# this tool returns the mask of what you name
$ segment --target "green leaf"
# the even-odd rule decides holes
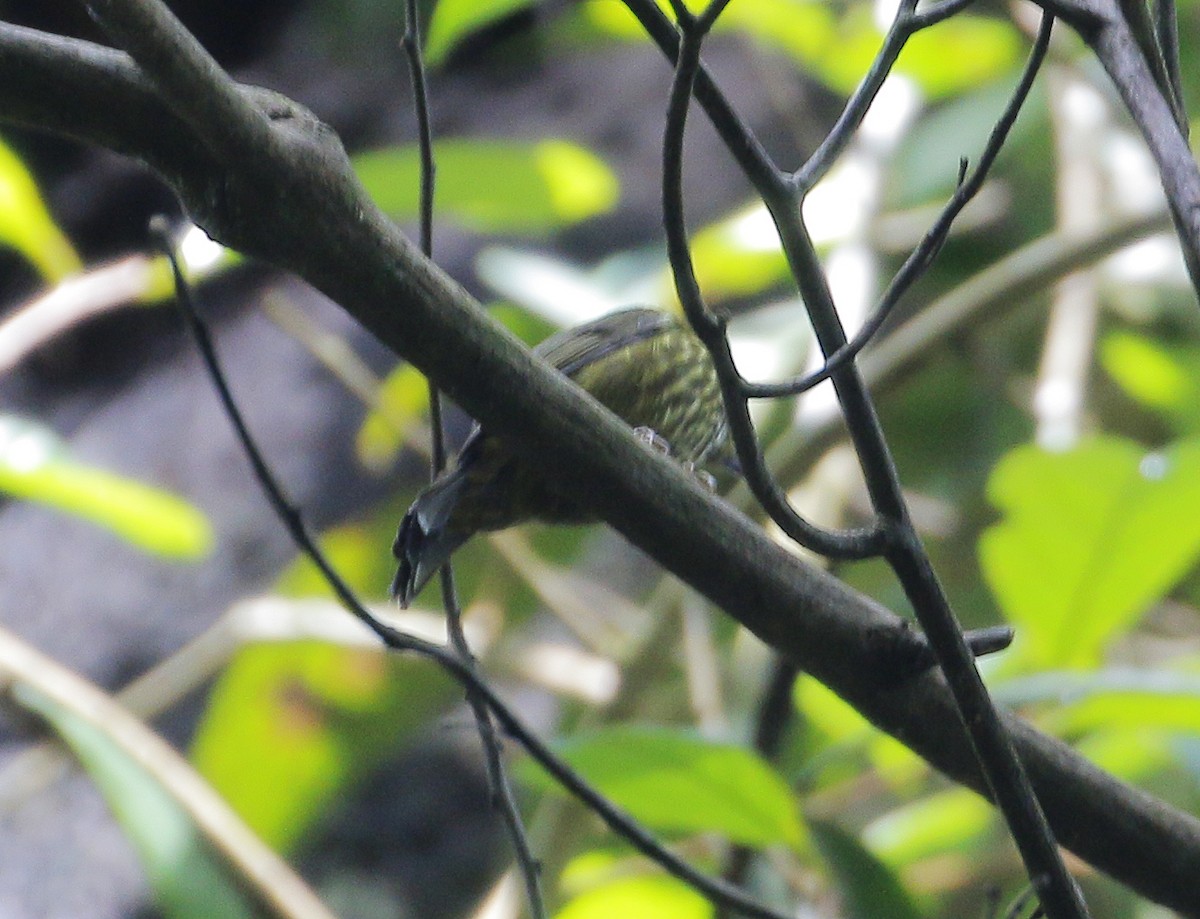
[[[1192,345],[1167,345],[1132,332],[1116,331],[1104,337],[1100,349],[1100,361],[1105,370],[1130,397],[1165,418],[1181,434],[1200,433],[1200,377],[1195,368],[1200,365],[1200,349]]]
[[[783,843],[797,849],[805,846],[805,834],[792,793],[780,776],[758,756],[740,747],[710,742],[684,731],[635,727],[617,727],[571,739],[558,746],[559,754],[597,788],[640,821],[663,833],[720,832],[735,842],[756,846]]]
[[[411,364],[400,363],[391,371],[380,386],[377,403],[364,418],[356,439],[356,451],[359,459],[369,470],[385,471],[393,462],[411,433],[424,422],[429,403],[429,387],[425,376]]]
[[[896,72],[911,76],[927,95],[940,98],[981,86],[1012,71],[1020,61],[1024,42],[1010,20],[966,14],[954,16],[932,28],[917,33],[908,42],[897,63]]]
[[[436,210],[439,216],[449,217],[467,228],[486,233],[512,233],[545,234],[612,209],[619,198],[619,182],[604,161],[578,145],[554,139],[531,143],[498,140],[456,139],[437,143],[435,150],[437,166]],[[353,158],[358,176],[380,207],[398,220],[413,219],[418,215],[420,163],[416,147],[378,149]]]
[[[1200,440],[1183,441],[1154,453],[1131,442],[1113,437],[1097,437],[1066,453],[1049,453],[1033,446],[1018,447],[1000,460],[988,483],[988,496],[1004,515],[1002,521],[984,532],[979,546],[984,575],[1009,619],[1017,625],[1022,649],[1041,665],[1092,665],[1108,641],[1133,624],[1150,605],[1159,599],[1194,565],[1200,550]]]
[[[895,875],[887,866],[863,846],[857,838],[834,824],[826,821],[809,821],[809,827],[816,846],[835,877],[838,888],[842,895],[844,915],[850,919],[875,919],[886,916],[890,919],[919,919],[920,913]]]
[[[238,652],[214,689],[190,755],[197,768],[268,846],[284,851],[292,849],[336,791],[361,776],[462,694],[429,663],[387,654],[376,648],[352,649],[310,641],[251,645]]]
[[[0,143],[0,244],[11,246],[29,261],[47,282],[56,282],[82,269],[82,263],[70,243],[57,226],[47,209],[34,179],[17,156],[7,145]]]
[[[0,415],[0,491],[21,499],[42,503],[98,524],[144,550],[168,558],[191,560],[205,557],[211,550],[215,539],[207,517],[193,505],[172,494],[69,459],[61,442],[44,427],[12,416]]]
[[[833,5],[801,0],[745,0],[729,5],[718,20],[714,31],[743,33],[762,46],[787,54],[809,72],[843,95],[850,92],[860,83],[884,41],[870,6],[853,3],[838,20]],[[894,70],[912,78],[928,96],[939,98],[981,85],[1012,70],[1019,60],[1024,43],[1016,29],[1006,19],[960,14],[910,38]],[[583,7],[587,23],[605,33],[625,40],[645,40],[645,31],[624,5],[607,0],[588,0]],[[687,6],[696,14],[706,6],[704,1],[688,0]],[[674,16],[666,0],[659,0],[659,7],[673,20]]]
[[[1151,670],[1125,667],[1086,672],[1070,671],[1047,671],[1002,682],[992,691],[997,700],[1008,706],[1023,706],[1048,701],[1054,708],[1053,716],[1057,733],[1074,735],[1106,730],[1157,729],[1200,735],[1200,675],[1169,670],[1161,666]]]
[[[170,919],[206,919],[217,916],[233,919],[252,919],[261,915],[188,816],[151,775],[131,759],[102,732],[28,686],[21,691],[22,703],[38,712],[69,745],[103,793],[113,813],[137,849],[159,907]]]
[[[589,890],[571,899],[556,915],[556,919],[646,919],[710,919],[714,909],[709,902],[689,886],[673,878],[660,876],[643,876],[615,880]]]
[[[895,809],[870,823],[863,832],[863,840],[869,851],[891,867],[899,869],[926,858],[947,853],[969,854],[981,841],[984,833],[993,825],[994,815],[991,805],[977,795],[963,788],[952,788],[925,797],[910,804]]]
[[[691,247],[698,280],[706,296],[716,301],[755,295],[779,285],[789,276],[786,259],[782,251],[777,234],[769,217],[762,209],[755,208],[731,218],[702,228],[693,235]]]
[[[533,0],[437,0],[430,22],[424,49],[427,62],[433,66],[442,63],[448,54],[461,40],[512,13],[533,5]]]

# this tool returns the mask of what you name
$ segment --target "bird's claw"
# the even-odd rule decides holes
[[[645,444],[651,449],[665,456],[671,456],[671,449],[668,441],[651,428],[646,426],[639,426],[634,429],[634,434]]]
[[[669,442],[655,431],[647,426],[634,427],[634,434],[651,449],[665,456],[671,456],[671,448]],[[697,479],[701,485],[711,492],[716,492],[717,484],[716,480],[709,472],[690,461],[685,461],[680,464],[683,468]]]

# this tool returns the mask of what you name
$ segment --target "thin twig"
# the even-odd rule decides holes
[[[501,812],[524,884],[531,915],[536,919],[545,919],[547,914],[541,887],[541,868],[533,853],[503,761],[501,743],[486,704],[474,691],[467,690],[467,702],[472,711],[483,752],[493,805]],[[409,64],[417,122],[421,165],[419,210],[421,251],[428,258],[432,257],[433,214],[436,170],[433,148],[432,127],[421,47],[420,26],[416,0],[405,0],[405,33],[401,41]],[[467,668],[477,670],[477,664],[463,629],[462,612],[455,585],[452,563],[448,559],[441,568],[440,579],[449,641]],[[436,480],[447,464],[440,391],[431,380],[428,384],[431,428],[430,481]]]
[[[1161,54],[1166,85],[1164,90],[1169,93],[1176,116],[1178,125],[1186,138],[1190,132],[1183,95],[1180,61],[1180,53],[1177,12],[1174,0],[1154,0],[1152,7],[1154,27],[1159,53]]]
[[[804,519],[792,505],[768,469],[754,428],[744,390],[746,383],[736,368],[723,322],[705,307],[692,262],[683,210],[682,171],[683,141],[689,104],[700,63],[700,47],[718,4],[711,5],[700,19],[693,19],[681,5],[683,30],[665,121],[663,147],[663,216],[670,263],[679,299],[694,330],[708,348],[718,372],[730,431],[744,479],[768,514],[790,538],[817,553],[844,560],[878,555],[883,545],[883,533],[878,527],[840,532],[828,531]]]
[[[895,572],[935,652],[979,762],[1048,913],[1055,919],[1087,916],[1085,905],[1059,854],[1056,842],[1007,732],[981,680],[961,630],[911,520],[901,492],[898,475],[871,400],[853,361],[830,374],[877,514],[882,554]],[[848,343],[798,202],[816,176],[833,163],[839,147],[837,142],[826,145],[826,153],[809,161],[811,167],[783,180],[774,163],[757,164],[746,173],[770,211],[826,360]],[[686,236],[682,229],[681,179],[682,131],[693,79],[699,68],[699,47],[712,20],[680,18],[681,34],[664,142],[664,219],[677,289],[697,332],[710,347],[720,367],[724,325],[704,310],[686,249]],[[890,39],[873,64],[860,103],[843,117],[843,135],[848,142],[851,121],[860,122],[909,33],[904,17],[915,9],[915,0],[904,0]],[[739,418],[731,412],[731,431],[735,431]],[[768,496],[781,493],[774,482]],[[723,377],[723,391],[733,382]],[[767,507],[772,517],[779,508]]]
[[[1048,50],[1054,16],[1044,13],[1038,34],[1020,79],[1000,118],[994,126],[974,171],[967,177],[967,159],[962,160],[955,192],[934,223],[894,276],[871,315],[853,339],[833,353],[819,369],[794,379],[770,383],[745,383],[742,390],[749,399],[774,398],[799,395],[831,377],[835,372],[853,360],[876,335],[895,307],[933,262],[947,240],[954,221],[982,187],[1026,100]]]

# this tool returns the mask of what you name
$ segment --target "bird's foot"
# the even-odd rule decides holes
[[[671,449],[668,441],[651,428],[646,426],[634,427],[634,434],[651,449],[665,456],[671,456]]]
[[[651,449],[665,456],[671,456],[671,448],[668,441],[652,429],[646,426],[640,426],[634,429],[634,434]],[[711,492],[716,492],[717,481],[709,472],[690,461],[684,461],[679,464],[698,480],[701,485]]]
[[[703,487],[711,493],[716,493],[717,489],[717,480],[711,473],[691,462],[686,462],[681,464]]]

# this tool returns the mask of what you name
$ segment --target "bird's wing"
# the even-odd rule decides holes
[[[536,347],[534,351],[570,377],[584,367],[629,344],[652,337],[673,326],[678,321],[669,314],[649,308],[634,308],[611,313],[586,324],[565,330],[547,339]]]

